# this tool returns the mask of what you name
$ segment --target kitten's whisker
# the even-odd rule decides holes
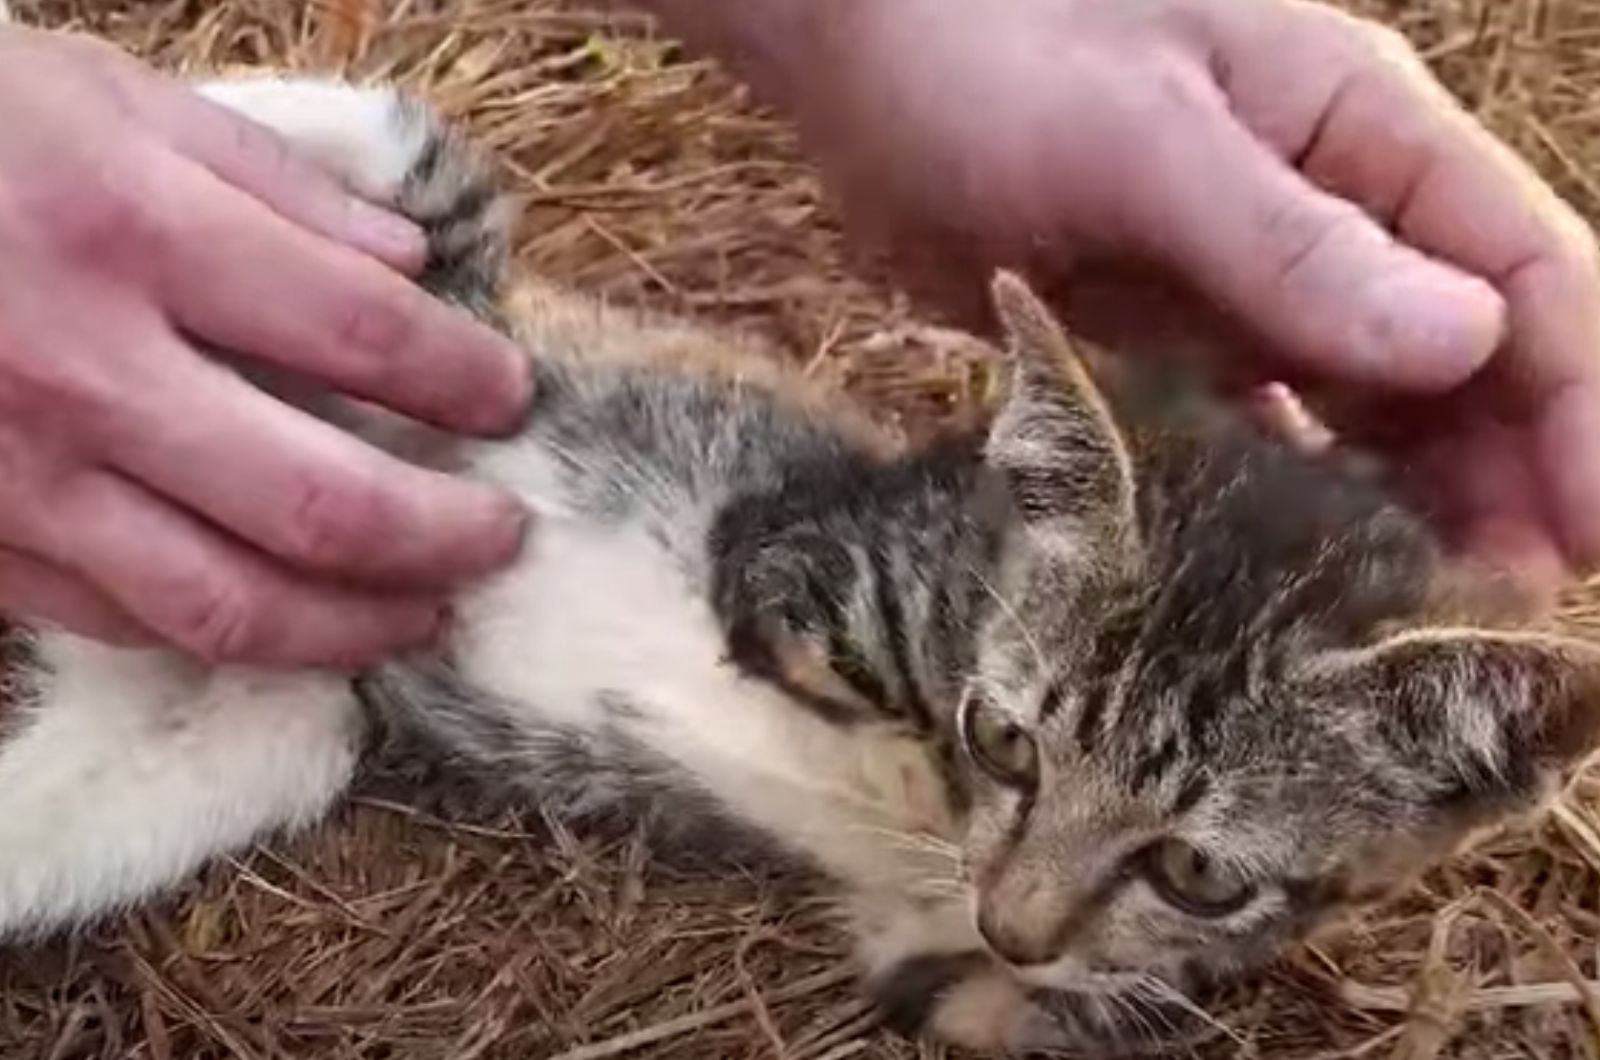
[[[1152,975],[1147,975],[1140,980],[1148,990],[1152,991],[1155,999],[1172,1003],[1228,1037],[1241,1046],[1246,1044],[1246,1039],[1231,1027],[1211,1014],[1183,992],[1162,978]]]
[[[921,891],[930,894],[943,894],[953,896],[965,896],[970,889],[965,881],[953,879],[939,879],[935,878],[917,881],[913,886]]]
[[[963,854],[960,848],[930,834],[905,832],[887,827],[863,824],[853,826],[852,830],[887,840],[898,849],[931,854],[953,862],[958,862]]]
[[[1120,1029],[1124,1020],[1136,1025],[1139,1034],[1149,1036],[1153,1031],[1144,1019],[1133,1001],[1116,993],[1102,995],[1100,1003],[1109,1010],[1109,1017],[1105,1020],[1112,1035],[1119,1045],[1123,1043],[1124,1037]]]
[[[1137,1013],[1141,1025],[1152,1039],[1157,1039],[1177,1033],[1179,1028],[1158,1003],[1159,997],[1142,979],[1135,982],[1130,989],[1130,996],[1125,999],[1130,1010]],[[1162,1032],[1158,1032],[1151,1023],[1153,1019],[1161,1024]]]
[[[1093,999],[1097,1010],[1095,1014],[1101,1028],[1118,1049],[1144,1041],[1159,1041],[1158,1036],[1132,1000],[1115,992],[1103,994],[1096,994]],[[1118,1014],[1125,1014],[1125,1019]]]
[[[922,885],[912,885],[907,892],[919,898],[948,900],[965,898],[967,893],[966,888],[956,887],[946,888],[942,887]]]
[[[961,848],[956,844],[946,840],[934,833],[922,831],[911,832],[884,826],[863,824],[856,827],[860,830],[913,842],[958,854]]]
[[[866,798],[842,784],[821,784],[788,770],[777,769],[760,762],[752,763],[749,757],[738,754],[734,748],[714,748],[717,754],[737,763],[739,770],[749,772],[753,765],[761,770],[765,777],[798,793],[826,798],[840,805],[881,816],[891,814],[894,808],[882,800]],[[859,825],[869,829],[874,826]]]
[[[1176,1029],[1172,1022],[1158,1009],[1152,1009],[1145,1006],[1136,998],[1123,998],[1123,1003],[1132,1020],[1136,1023],[1141,1044],[1158,1045],[1172,1036]]]

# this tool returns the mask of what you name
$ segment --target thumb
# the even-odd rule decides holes
[[[1293,368],[1317,376],[1408,390],[1443,390],[1463,382],[1487,361],[1504,337],[1506,304],[1493,286],[1400,243],[1358,206],[1318,190],[1225,112],[1163,135],[1151,168],[1134,177],[1123,200],[1133,229],[1155,234],[1157,256],[1252,329]]]

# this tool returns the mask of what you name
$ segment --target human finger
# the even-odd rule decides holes
[[[489,573],[507,562],[520,546],[526,513],[515,499],[487,486],[423,469],[391,457],[327,423],[270,397],[228,370],[179,348],[154,354],[168,365],[114,408],[104,410],[98,432],[106,457],[118,470],[265,551],[303,570],[371,584],[442,587]]]
[[[129,615],[169,643],[208,661],[270,665],[361,666],[390,651],[421,645],[434,635],[444,615],[438,602],[425,599],[380,596],[300,579],[125,479],[108,473],[82,477],[53,513],[47,539],[57,554],[50,558],[98,586]]]

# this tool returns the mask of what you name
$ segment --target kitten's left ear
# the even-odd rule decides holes
[[[1442,629],[1407,632],[1367,649],[1341,654],[1313,680],[1331,680],[1376,702],[1379,731],[1405,757],[1436,774],[1447,790],[1492,802],[1536,797],[1552,774],[1593,752],[1600,741],[1600,645],[1576,638],[1546,633]]]
[[[1001,272],[991,287],[995,308],[1006,338],[1010,369],[1009,392],[991,428],[986,447],[986,461],[1004,474],[1014,502],[1028,523],[1075,534],[1122,537],[1133,531],[1134,484],[1129,454],[1106,403],[1067,336],[1050,311],[1017,275]]]

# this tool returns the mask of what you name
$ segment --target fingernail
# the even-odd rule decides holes
[[[411,599],[392,601],[387,613],[380,619],[383,623],[382,646],[376,653],[378,658],[390,652],[419,650],[437,643],[441,628],[442,605],[436,601]],[[365,665],[378,659],[361,658],[349,660],[352,664]]]
[[[430,646],[439,642],[447,625],[450,610],[448,605],[436,605],[427,607],[419,614],[414,641],[418,646]]]
[[[1507,309],[1503,298],[1488,282],[1430,263],[1376,280],[1369,294],[1370,306],[1368,346],[1382,381],[1394,386],[1437,392],[1459,385],[1476,373],[1496,351],[1505,337]]]
[[[535,386],[532,362],[522,351],[503,343],[502,359],[503,372],[489,398],[480,404],[473,427],[476,432],[489,437],[502,437],[516,432],[523,424]]]
[[[405,218],[360,199],[351,198],[349,210],[350,240],[363,251],[408,274],[419,272],[426,260],[427,243],[425,234],[417,225]]]
[[[531,514],[518,498],[508,494],[494,493],[485,534],[487,543],[486,550],[495,566],[502,566],[512,561],[519,554],[525,537]]]
[[[447,603],[419,604],[420,618],[413,635],[406,638],[406,646],[413,651],[423,651],[437,649],[447,641],[453,617],[453,608]]]
[[[456,618],[456,612],[454,606],[450,604],[444,604],[439,607],[436,612],[433,631],[429,641],[429,645],[439,645],[448,640],[453,630]]]

